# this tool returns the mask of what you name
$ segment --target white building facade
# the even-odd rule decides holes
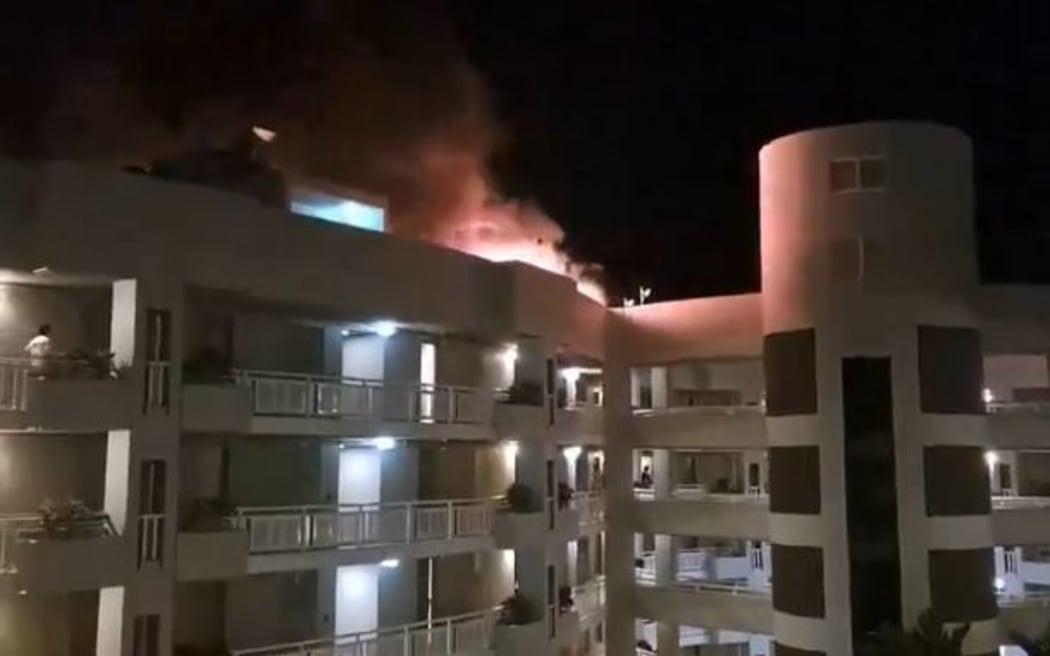
[[[979,284],[973,235],[971,146],[961,132],[926,124],[870,123],[806,132],[773,141],[760,152],[762,293],[608,309],[578,294],[572,280],[517,264],[497,264],[418,242],[274,209],[223,191],[71,164],[0,163],[0,357],[0,653],[132,656],[614,653],[800,655],[859,653],[884,624],[909,626],[930,606],[951,623],[970,623],[965,654],[1010,651],[1010,632],[1036,633],[1046,627],[1050,525],[1050,294],[1039,288],[995,288]],[[50,326],[53,354],[44,362],[27,358],[23,347],[42,325]],[[366,206],[370,226],[384,217]]]

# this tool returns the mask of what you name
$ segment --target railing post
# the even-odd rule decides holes
[[[310,537],[310,528],[307,510],[305,506],[300,506],[299,510],[300,516],[300,546],[299,544],[301,550],[306,550],[311,540]]]
[[[447,538],[452,539],[457,533],[455,510],[454,505],[452,501],[446,502],[448,523],[447,524]]]
[[[415,513],[415,508],[411,502],[405,502],[405,537],[404,542],[408,543],[412,542],[414,538],[413,531],[413,517]]]
[[[402,629],[402,638],[403,656],[411,656],[412,651],[411,646],[411,632],[407,626]]]
[[[450,425],[456,423],[456,389],[452,386],[448,386],[448,407],[447,421]]]
[[[452,620],[446,620],[445,625],[445,656],[452,656],[453,652],[453,636],[454,630]]]

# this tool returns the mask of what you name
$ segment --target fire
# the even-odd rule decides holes
[[[573,260],[561,247],[565,231],[533,202],[501,197],[490,184],[483,163],[471,153],[455,153],[431,144],[420,155],[421,168],[433,174],[424,177],[445,182],[443,192],[454,196],[454,200],[441,219],[430,226],[423,239],[495,262],[519,261],[574,280],[578,292],[602,304],[606,303],[604,288],[590,274],[594,267]]]

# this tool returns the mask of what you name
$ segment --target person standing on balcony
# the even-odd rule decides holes
[[[50,337],[51,325],[45,324],[40,326],[36,335],[25,345],[25,350],[29,356],[31,373],[39,377],[43,377],[45,373],[52,347],[52,341]]]

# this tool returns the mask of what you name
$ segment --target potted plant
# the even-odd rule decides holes
[[[524,380],[513,383],[508,390],[507,403],[515,405],[538,406],[543,406],[544,402],[543,386],[534,381]]]
[[[192,384],[223,384],[229,380],[231,373],[231,361],[227,354],[214,347],[205,347],[198,350],[183,363],[183,377],[185,382]]]
[[[90,528],[85,522],[95,514],[80,501],[69,498],[58,500],[46,499],[40,507],[42,529],[46,537],[50,539],[70,539],[82,536],[90,532]]]
[[[189,532],[214,532],[229,529],[229,518],[236,513],[236,505],[226,498],[203,498],[194,500],[189,511],[186,516],[180,529]]]
[[[532,602],[519,592],[515,592],[512,596],[507,598],[500,606],[498,623],[507,626],[516,626],[535,623],[541,619],[541,614]]]
[[[529,513],[540,512],[542,509],[542,504],[531,488],[520,483],[514,483],[506,490],[505,497],[509,510],[513,513]]]

